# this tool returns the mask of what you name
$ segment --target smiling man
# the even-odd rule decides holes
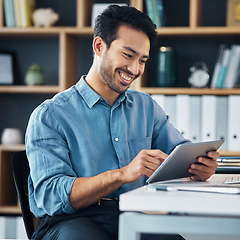
[[[118,238],[118,219],[119,215],[118,198],[120,194],[142,186],[146,183],[146,180],[166,158],[177,145],[188,142],[171,124],[161,107],[148,95],[129,89],[130,84],[143,74],[146,62],[149,58],[149,54],[151,43],[156,37],[155,26],[148,16],[134,8],[112,5],[98,16],[95,24],[93,45],[94,57],[93,63],[87,75],[81,77],[77,84],[40,105],[31,115],[26,134],[26,142],[27,154],[30,166],[29,189],[29,197],[30,207],[35,216],[41,218],[32,239],[83,240],[114,240]],[[208,158],[200,158],[201,164],[195,164],[189,169],[195,180],[206,180],[214,173],[217,166],[216,160],[220,154],[216,152],[210,152]],[[182,239],[181,236],[144,235],[141,239]]]

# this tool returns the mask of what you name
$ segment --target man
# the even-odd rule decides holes
[[[156,36],[155,26],[147,16],[134,8],[112,5],[97,18],[93,43],[94,58],[93,63],[87,75],[82,77],[78,83],[69,89],[44,102],[34,111],[30,118],[26,134],[26,141],[27,151],[31,172],[29,179],[29,195],[31,211],[41,219],[33,237],[37,239],[92,239],[96,240],[109,239],[117,239],[118,231],[118,197],[122,193],[144,185],[146,180],[164,160],[177,144],[188,142],[170,123],[160,106],[156,104],[149,95],[128,89],[131,83],[143,74],[146,62],[149,58],[150,45]],[[216,152],[210,152],[208,158],[199,158],[200,164],[193,164],[189,170],[193,175],[192,180],[206,180],[214,173],[217,166],[216,159],[220,155]],[[179,236],[145,236],[144,239],[183,239]]]

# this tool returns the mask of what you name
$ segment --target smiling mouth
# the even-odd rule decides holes
[[[118,72],[120,76],[120,80],[122,84],[127,85],[129,85],[135,78],[135,76],[131,74],[131,75],[123,71],[121,71],[119,70]]]

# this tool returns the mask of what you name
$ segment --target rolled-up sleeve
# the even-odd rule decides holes
[[[30,168],[29,184],[30,206],[31,210],[37,217],[41,217],[47,214],[51,216],[66,213],[73,213],[75,210],[70,206],[69,198],[74,180],[77,178],[76,174],[73,170],[68,151],[67,143],[64,139],[64,134],[53,112],[47,107],[44,105],[34,111],[30,118],[26,134],[27,157],[28,157]]]

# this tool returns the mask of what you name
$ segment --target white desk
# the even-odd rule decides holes
[[[120,195],[120,210],[124,212],[120,215],[119,232],[119,240],[125,240],[127,239],[136,240],[140,239],[140,233],[180,233],[184,235],[194,234],[195,235],[200,235],[204,234],[212,236],[214,235],[218,235],[226,239],[231,239],[231,237],[240,237],[240,195],[235,195],[211,193],[187,192],[175,192],[153,191],[144,186],[145,187],[140,188],[124,194]],[[220,181],[227,176],[218,174],[212,177],[206,184],[212,184]],[[151,214],[140,213],[142,212],[147,212]],[[164,214],[154,214],[162,212]]]

